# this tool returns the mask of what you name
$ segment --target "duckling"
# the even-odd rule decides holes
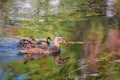
[[[31,36],[30,35],[29,40],[31,43],[31,44],[35,44],[36,43],[36,39],[35,41],[34,37]]]
[[[28,49],[32,48],[45,47],[49,46],[50,44],[50,42],[51,38],[49,37],[48,36],[45,42],[45,40],[41,40],[37,42],[35,40],[33,37],[30,37],[29,40],[31,43],[25,43],[23,47],[20,49],[26,49],[30,48]]]
[[[41,40],[36,43],[43,46],[45,46],[43,47],[50,46],[50,44],[51,38],[49,37],[48,36],[45,42],[45,40]]]
[[[26,49],[36,47],[37,45],[36,46],[36,41],[32,36],[30,37],[29,38],[30,43],[26,44],[22,47],[22,49]]]
[[[23,47],[25,44],[29,44],[30,42],[30,41],[26,39],[24,39],[20,40],[17,44],[17,46]]]
[[[60,56],[60,43],[66,43],[68,42],[64,39],[65,38],[61,36],[57,36],[56,38],[55,36],[53,43],[54,41],[54,46],[50,48],[44,47],[30,48],[31,49],[20,50],[20,53],[22,53],[25,59],[29,60],[30,59],[35,59],[42,58],[46,56],[54,56],[54,60],[56,65],[59,66],[65,65],[64,64],[68,59],[69,58],[65,59],[61,59]]]
[[[35,44],[36,43],[35,39],[31,36],[30,38],[29,36],[29,40],[27,39],[22,39],[17,43],[17,47],[18,46],[22,47],[28,44]]]

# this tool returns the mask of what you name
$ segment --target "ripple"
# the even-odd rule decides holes
[[[19,47],[16,45],[17,43],[20,39],[15,37],[0,37],[0,64],[2,64],[3,62],[3,64],[11,62],[19,61],[23,60],[22,56],[17,54],[19,54]]]

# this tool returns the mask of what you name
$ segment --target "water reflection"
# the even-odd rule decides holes
[[[17,47],[16,43],[17,43],[19,39],[14,37],[0,37],[0,64],[4,64],[17,61],[21,60],[22,58],[19,54],[18,56],[19,52],[19,47]]]
[[[0,76],[2,80],[5,80],[8,76],[9,80],[14,80],[12,79],[18,80],[27,79],[25,78],[31,79],[38,80],[42,78],[46,80],[50,79],[51,78],[54,80],[58,80],[58,76],[61,79],[68,79],[72,77],[73,77],[74,80],[76,76],[80,76],[75,79],[80,79],[78,78],[81,77],[82,72],[83,74],[84,80],[87,80],[88,74],[92,73],[96,73],[100,71],[100,66],[104,66],[105,65],[100,65],[97,59],[97,55],[102,51],[98,50],[101,49],[101,44],[99,44],[97,37],[99,37],[96,33],[93,37],[93,41],[86,39],[84,41],[85,44],[83,49],[83,45],[79,44],[72,45],[68,47],[64,47],[64,49],[63,53],[65,53],[65,54],[61,54],[62,57],[70,56],[71,57],[69,62],[64,66],[60,67],[56,67],[56,65],[54,65],[53,58],[45,58],[41,60],[29,61],[31,62],[25,65],[24,65],[22,61],[24,60],[21,55],[17,55],[19,54],[18,49],[19,51],[19,47],[16,46],[16,43],[21,39],[12,36],[22,36],[27,37],[32,35],[38,38],[49,36],[63,35],[67,37],[69,39],[75,41],[81,41],[82,38],[84,38],[84,34],[90,34],[87,32],[91,31],[91,27],[97,26],[95,27],[99,28],[98,32],[101,31],[100,34],[100,37],[106,35],[110,38],[106,41],[108,45],[108,46],[112,45],[110,40],[112,40],[118,44],[119,40],[119,38],[113,39],[114,35],[109,37],[107,34],[109,32],[108,29],[112,26],[112,28],[118,27],[118,26],[115,21],[111,20],[111,22],[108,18],[99,16],[100,17],[91,17],[86,21],[69,21],[60,23],[57,22],[56,19],[51,23],[47,24],[41,23],[36,24],[38,23],[30,22],[34,19],[35,20],[37,19],[32,17],[37,16],[42,16],[40,17],[47,16],[48,17],[49,14],[56,14],[60,11],[58,11],[60,3],[60,0],[49,0],[51,1],[45,4],[48,6],[50,6],[50,8],[46,10],[45,6],[39,5],[43,7],[41,7],[36,9],[36,4],[38,0],[21,0],[23,1],[16,0],[10,8],[9,19],[11,20],[20,21],[24,21],[15,23],[22,28],[16,28],[12,29],[13,25],[9,25],[11,26],[10,28],[0,27],[0,30],[4,32],[0,34],[3,35],[11,36],[12,37],[0,37]],[[114,8],[113,3],[108,3],[107,5],[106,16],[110,18],[114,16]],[[44,22],[45,20],[44,18],[40,18],[38,19],[40,22]],[[118,54],[119,56],[120,52],[118,48],[115,53],[116,55]],[[40,2],[44,4],[45,0],[41,0]],[[103,27],[103,31],[102,32],[100,27],[98,26]],[[48,14],[47,10],[52,12]],[[65,15],[63,14],[64,16],[63,16],[59,18],[64,18]],[[105,30],[106,32],[107,33],[103,34],[102,34]],[[67,74],[70,76],[63,76]],[[84,48],[84,54],[82,51]],[[82,57],[84,58],[83,60],[80,58]],[[24,22],[26,21],[31,21],[29,22]],[[104,74],[104,69],[102,73]],[[81,63],[80,65],[77,64]],[[73,72],[70,74],[68,73]],[[111,26],[107,26],[110,25],[112,25]],[[110,54],[109,51],[108,54]],[[110,0],[113,1],[115,0]],[[36,3],[31,3],[34,2]],[[111,47],[112,48],[115,46]],[[82,62],[82,61],[83,61],[83,65]],[[105,79],[108,80],[110,79]]]
[[[13,2],[11,4],[12,7],[10,7],[9,18],[10,20],[17,21],[24,21],[22,20],[27,21],[32,21],[34,20],[30,17],[37,13],[36,11],[37,7],[36,9],[34,2],[31,0],[22,1],[16,0],[15,1],[13,0]],[[36,1],[35,0],[35,2],[36,2]]]
[[[115,16],[116,12],[116,10],[114,6],[115,4],[115,0],[107,0],[106,3],[107,7],[106,8],[106,16],[109,18],[111,18]]]

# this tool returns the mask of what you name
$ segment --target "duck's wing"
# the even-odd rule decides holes
[[[26,49],[35,48],[37,46],[33,44],[26,44],[20,49]]]
[[[28,54],[39,55],[44,56],[51,55],[58,52],[60,50],[58,49],[53,47],[53,48],[39,47],[37,48],[32,48],[28,49],[20,50],[20,54],[21,53],[25,54],[24,53]]]
[[[34,58],[32,59],[40,58],[51,55],[51,54],[50,50],[41,48],[32,48],[30,49],[20,50],[21,53],[25,53],[23,55],[25,59]]]

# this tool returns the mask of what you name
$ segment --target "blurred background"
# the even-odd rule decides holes
[[[111,59],[107,59],[100,61],[100,69],[96,71],[96,64],[94,65],[90,71],[87,67],[90,65],[85,62],[89,55],[89,53],[86,48],[85,50],[83,44],[78,44],[80,43],[78,42],[82,42],[87,39],[91,41],[93,38],[93,33],[96,32],[100,35],[98,42],[99,41],[101,44],[109,29],[114,29],[119,31],[120,27],[120,0],[0,0],[0,80],[119,80],[120,78],[120,64],[112,63]],[[29,38],[27,37],[32,36],[36,39],[43,39],[47,37],[51,37],[53,39],[56,35],[61,35],[65,37],[68,41],[70,41],[74,42],[74,44],[68,45],[61,44],[62,53],[60,54],[62,58],[66,57],[70,57],[70,58],[66,63],[64,66],[59,67],[54,64],[54,58],[50,56],[51,57],[46,57],[44,58],[31,61],[26,64],[24,64],[24,60],[19,56],[15,54],[19,53],[17,52],[18,48],[17,48],[16,44],[20,39],[25,38]],[[105,57],[111,53],[109,52],[102,52],[100,56],[97,57]],[[97,71],[97,74],[93,74],[96,73]]]

